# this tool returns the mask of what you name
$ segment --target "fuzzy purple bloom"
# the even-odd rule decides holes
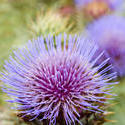
[[[81,6],[82,7],[86,5],[91,2],[93,1],[91,0],[74,0],[74,1],[76,5],[76,6],[80,7]]]
[[[119,76],[121,76],[125,75],[125,63],[124,65],[125,59],[125,18],[121,17],[113,16],[114,15],[110,16],[111,15],[107,16],[106,16],[98,20],[97,20],[88,26],[88,32],[89,36],[95,40],[99,44],[101,48],[107,51],[107,55],[111,57],[111,63],[115,64],[114,65],[115,70],[119,73]]]
[[[118,8],[121,4],[122,6],[123,0],[74,0],[74,1],[76,5],[76,6],[81,7],[83,7],[90,3],[94,1],[101,1],[107,3],[109,5],[110,9],[114,9]]]
[[[10,56],[9,61],[6,61],[4,67],[1,80],[7,85],[7,87],[3,86],[3,90],[15,100],[10,100],[10,102],[18,104],[17,110],[19,110],[19,112],[24,114],[23,118],[24,117],[29,115],[33,117],[29,120],[31,121],[36,118],[40,120],[48,120],[50,124],[56,124],[61,114],[61,119],[64,118],[66,125],[70,125],[77,122],[81,125],[80,118],[80,114],[84,111],[88,111],[92,112],[99,113],[103,112],[103,108],[102,104],[108,101],[106,95],[111,95],[110,91],[111,87],[114,83],[110,81],[117,77],[115,72],[110,74],[106,73],[113,67],[111,65],[101,70],[107,63],[109,59],[107,59],[95,67],[96,62],[103,54],[103,52],[100,54],[93,60],[92,58],[98,49],[96,45],[87,41],[80,37],[74,36],[67,36],[65,33],[63,38],[61,35],[54,37],[49,36],[44,39],[42,36],[32,42],[30,40],[25,48],[14,51],[14,57]],[[8,87],[9,84],[12,88]]]

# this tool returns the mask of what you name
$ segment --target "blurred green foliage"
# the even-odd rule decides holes
[[[28,39],[31,39],[36,36],[50,33],[56,35],[56,34],[65,32],[73,34],[73,33],[77,32],[75,25],[75,22],[71,21],[68,17],[64,17],[60,15],[59,15],[58,11],[55,11],[55,9],[59,8],[62,2],[65,5],[67,1],[57,1],[56,5],[54,0],[4,0],[0,0],[0,69],[1,67],[2,69],[4,60],[8,58],[9,54],[11,54],[12,50],[22,46],[26,43]],[[125,79],[121,80],[120,84],[115,86],[114,89],[115,93],[118,95],[112,103],[115,105],[109,108],[109,110],[115,113],[107,118],[109,119],[118,121],[117,122],[105,123],[105,125],[125,125]],[[16,125],[21,124],[19,125],[23,125],[25,124],[18,120],[16,117],[12,118],[12,114],[13,114],[8,103],[3,102],[7,97],[0,90],[0,125]],[[45,8],[47,8],[48,12],[45,12]],[[50,11],[51,9],[49,8],[53,7],[52,11]]]
[[[15,0],[17,1],[11,0],[7,1],[3,0],[1,1],[0,2],[0,29],[1,27],[0,34],[0,63],[2,66],[3,61],[8,55],[11,51],[11,48],[20,44],[20,45],[24,43],[27,39],[28,35],[26,35],[27,30],[26,29],[27,23],[28,25],[29,18],[30,18],[34,15],[37,10],[35,7],[38,6],[34,4],[33,1],[35,2],[35,0],[32,0],[32,4],[27,1],[28,0],[24,1]]]

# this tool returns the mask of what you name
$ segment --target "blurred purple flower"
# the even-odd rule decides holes
[[[83,7],[92,2],[96,1],[99,2],[97,1],[101,2],[104,2],[108,4],[110,8],[111,9],[115,9],[119,7],[123,2],[123,0],[74,0],[74,1],[76,5],[76,6],[81,7]]]
[[[125,75],[125,63],[124,65],[125,59],[125,18],[121,17],[114,16],[108,15],[110,16],[106,16],[98,20],[97,20],[88,26],[88,32],[89,36],[97,42],[98,42],[101,48],[107,51],[107,55],[111,57],[111,61],[114,65],[115,70],[116,69],[120,76]]]
[[[96,67],[94,66],[96,62],[104,53],[99,54],[99,56],[92,60],[93,55],[94,55],[98,48],[95,44],[89,42],[80,37],[74,36],[75,37],[69,36],[68,38],[65,33],[63,38],[61,35],[54,37],[49,36],[44,39],[42,36],[32,42],[30,40],[26,47],[22,49],[18,49],[18,51],[14,52],[14,57],[10,56],[9,61],[6,61],[4,67],[1,80],[8,86],[3,88],[3,90],[15,100],[10,100],[10,102],[18,104],[17,110],[25,115],[22,117],[24,117],[29,115],[33,117],[29,120],[31,121],[37,118],[42,121],[43,120],[48,120],[50,124],[54,124],[55,125],[58,121],[59,117],[64,118],[65,122],[67,125],[78,122],[79,124],[83,124],[80,121],[80,117],[81,112],[86,111],[94,112],[99,113],[103,112],[103,108],[102,104],[108,99],[107,95],[111,94],[109,90],[111,89],[111,85],[115,83],[111,82],[116,76],[116,73],[107,74],[107,71],[111,69],[111,66],[109,66],[101,71],[101,70],[107,63],[109,59],[107,59],[101,63]],[[13,87],[11,89],[8,85]]]
[[[76,6],[81,7],[85,6],[86,5],[91,2],[93,1],[91,0],[74,0],[74,1],[76,5]]]

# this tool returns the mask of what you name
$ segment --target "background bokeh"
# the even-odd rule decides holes
[[[30,39],[32,39],[40,35],[44,36],[50,33],[56,35],[60,33],[66,32],[71,34],[78,33],[82,30],[84,31],[84,26],[88,23],[86,19],[76,12],[73,4],[71,0],[67,1],[68,0],[0,0],[0,69],[2,69],[3,68],[4,60],[8,59],[9,56],[12,52],[12,50],[19,48],[25,45],[26,42]],[[109,111],[113,112],[112,114],[107,117],[112,121],[105,123],[105,125],[125,125],[125,78],[121,78],[123,79],[118,79],[120,80],[120,84],[116,85],[113,90],[118,96],[114,99],[109,107]],[[0,90],[0,125],[23,125],[27,124],[17,118],[15,113],[10,109],[10,104],[5,102],[5,101],[8,97]],[[121,9],[116,12],[116,15],[120,15],[124,16],[124,5],[122,5]],[[82,22],[79,18],[83,18]],[[2,82],[0,82],[0,85],[2,85]]]

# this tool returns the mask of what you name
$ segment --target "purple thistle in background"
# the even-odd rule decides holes
[[[91,2],[93,1],[91,0],[74,0],[74,3],[77,5],[75,6],[82,7]]]
[[[90,3],[95,1],[100,2],[104,2],[108,4],[111,10],[114,9],[118,8],[121,4],[122,6],[123,0],[74,0],[74,1],[76,5],[76,6],[81,7],[83,7]]]
[[[123,1],[124,0],[75,0],[75,2],[76,6],[79,11],[78,12],[84,16],[84,18],[91,20],[93,19],[97,19],[101,17],[102,16],[109,14],[113,12],[117,9],[119,9],[120,5],[122,5]]]
[[[3,91],[4,91],[14,99],[9,101],[13,103],[17,103],[16,109],[23,115],[22,117],[30,116],[30,122],[36,118],[42,121],[48,120],[50,124],[56,124],[56,123],[62,124],[63,121],[67,125],[69,125],[77,123],[82,124],[80,121],[83,112],[99,113],[103,113],[104,103],[110,98],[105,95],[112,95],[110,92],[111,86],[115,83],[111,82],[116,76],[116,73],[107,74],[107,73],[113,66],[109,66],[101,70],[107,63],[109,59],[107,59],[95,67],[96,62],[103,54],[103,52],[97,56],[94,60],[92,58],[98,49],[96,45],[85,40],[81,37],[73,36],[67,36],[65,33],[64,36],[59,35],[54,37],[49,36],[44,39],[42,36],[32,42],[30,40],[25,48],[14,51],[14,57],[10,56],[9,61],[6,61],[4,67],[1,80],[8,85],[3,87]],[[59,118],[64,119],[60,122]]]
[[[107,51],[107,54],[110,58],[111,56],[111,63],[113,63],[114,67],[119,74],[119,76],[121,76],[125,75],[125,18],[121,17],[114,16],[112,15],[108,15],[110,16],[106,16],[98,20],[97,20],[88,26],[87,31],[89,36],[93,39],[99,44],[101,48]]]
[[[123,3],[125,1],[121,0],[105,0],[109,5],[110,8],[114,10],[115,9],[119,8]]]

